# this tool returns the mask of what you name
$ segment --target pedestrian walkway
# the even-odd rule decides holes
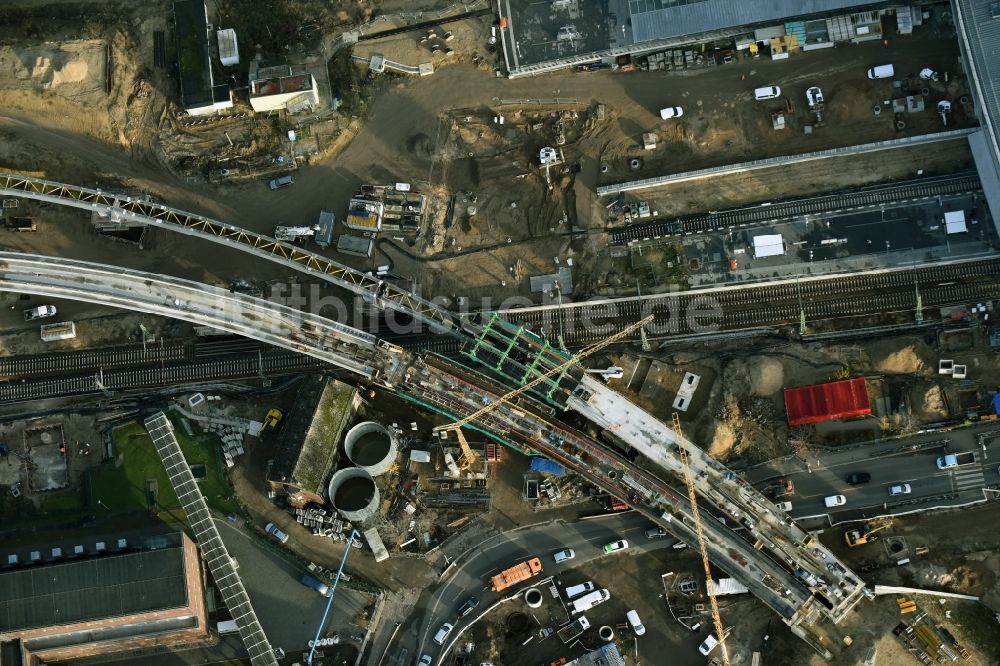
[[[982,488],[985,482],[983,467],[981,463],[957,468],[952,471],[952,481],[953,489],[957,492],[970,489],[978,488]]]

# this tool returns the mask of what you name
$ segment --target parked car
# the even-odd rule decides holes
[[[764,87],[759,87],[754,90],[755,99],[759,101],[777,98],[781,95],[781,89],[777,86],[766,86]]]
[[[867,77],[870,79],[876,79],[891,78],[894,74],[894,69],[892,64],[887,64],[885,65],[881,65],[870,68],[867,72]]]
[[[822,91],[818,86],[807,87],[806,94],[807,101],[810,108],[816,107],[824,102]]]
[[[450,634],[453,629],[453,625],[449,623],[444,623],[439,629],[435,635],[433,639],[435,643],[439,645],[443,645],[445,641]]]
[[[706,638],[699,647],[699,652],[703,655],[707,656],[720,643],[713,632]]]
[[[433,659],[430,655],[424,654],[420,659],[417,666],[431,666]]]
[[[641,636],[645,634],[645,629],[641,622],[637,613],[634,609],[629,611],[625,614],[627,619],[636,636]]]
[[[585,581],[587,582],[567,587],[563,590],[568,600],[585,593],[588,593],[594,591],[595,587],[594,583],[590,581]]]
[[[302,575],[299,580],[302,585],[313,589],[322,595],[328,597],[332,596],[329,586],[314,578],[308,575]]]
[[[791,502],[787,501],[780,501],[776,503],[777,508],[782,511],[787,513],[791,511],[793,506]]]
[[[458,613],[460,617],[464,617],[473,611],[479,604],[479,599],[475,597],[471,597],[459,608]]]
[[[556,552],[553,556],[554,561],[557,563],[570,560],[575,557],[575,553],[573,549],[568,549],[568,548]]]
[[[665,120],[675,118],[679,118],[683,116],[683,111],[682,107],[668,107],[660,110],[661,119]]]
[[[834,495],[825,497],[824,501],[826,507],[830,508],[846,504],[846,497],[842,495]]]
[[[889,494],[892,496],[906,495],[911,493],[911,486],[907,482],[902,484],[892,485],[889,489]]]
[[[281,543],[286,543],[290,537],[275,525],[269,522],[265,527],[265,532],[273,537]]]
[[[276,178],[269,181],[269,188],[272,190],[277,190],[277,189],[291,185],[294,181],[292,176],[286,175]]]
[[[645,530],[644,534],[647,539],[652,539],[662,537],[667,535],[666,531],[661,527],[657,526],[653,526]]]
[[[23,311],[25,321],[29,321],[42,318],[50,317],[56,315],[57,311],[56,307],[51,305],[43,305],[28,309]]]
[[[625,539],[621,539],[605,545],[604,548],[604,553],[609,553],[614,552],[619,550],[623,550],[628,548],[628,543]]]
[[[859,472],[850,474],[846,478],[846,482],[851,485],[858,485],[870,482],[871,478],[871,474],[864,472]]]

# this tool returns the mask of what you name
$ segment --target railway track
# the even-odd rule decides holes
[[[185,363],[174,363],[158,366],[103,370],[101,379],[104,389],[98,386],[96,373],[56,377],[43,377],[4,382],[0,383],[0,403],[15,403],[24,401],[100,393],[104,391],[117,392],[172,385],[256,378],[263,376],[275,376],[330,369],[330,365],[322,360],[288,351],[271,350],[257,354],[237,355]]]
[[[249,354],[255,357],[271,348],[256,341],[241,338],[216,341],[165,340],[144,346],[140,344],[129,344],[73,351],[0,357],[0,380],[72,373],[105,371],[131,367],[145,367],[160,364],[205,360],[224,356]]]
[[[974,172],[963,173],[899,183],[888,186],[875,186],[854,191],[771,203],[766,203],[668,220],[664,219],[630,225],[610,232],[609,245],[625,245],[651,241],[670,236],[728,230],[748,225],[785,220],[815,214],[863,209],[883,205],[915,202],[941,196],[950,196],[981,191],[981,182]]]
[[[803,311],[807,323],[916,311],[918,288],[924,310],[1000,298],[1000,258],[909,269],[858,274],[733,288],[694,290],[670,295],[567,305],[562,308],[544,307],[506,311],[504,317],[537,333],[544,332],[551,341],[561,332],[568,347],[581,347],[594,342],[651,313],[657,318],[647,329],[649,339],[701,333],[687,315],[696,307],[717,306],[718,319],[704,318],[703,323],[716,323],[718,331],[734,331],[797,324]],[[402,337],[394,342],[410,349],[435,352],[447,356],[456,356],[461,348],[461,341],[442,335],[412,335]]]

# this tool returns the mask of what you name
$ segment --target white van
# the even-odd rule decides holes
[[[825,497],[824,501],[827,508],[831,508],[839,506],[846,504],[846,497],[842,495],[834,495],[832,496]]]
[[[714,633],[708,636],[699,647],[699,652],[703,655],[707,656],[719,643],[719,642]]]
[[[894,69],[892,64],[887,64],[885,65],[881,65],[871,68],[867,72],[867,77],[870,79],[879,79],[890,78],[894,76]]]
[[[778,98],[781,94],[781,89],[777,86],[767,86],[754,89],[754,93],[755,99],[759,101],[764,100]]]
[[[626,617],[636,636],[641,636],[645,633],[645,629],[641,622],[637,613],[634,609],[627,612]]]
[[[572,599],[586,592],[593,592],[595,588],[594,582],[588,581],[580,584],[567,587],[564,590],[567,599]]]

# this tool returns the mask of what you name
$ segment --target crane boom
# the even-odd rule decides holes
[[[577,363],[584,358],[625,337],[637,329],[642,327],[654,319],[652,314],[643,319],[628,326],[616,333],[586,348],[563,363],[554,367],[527,383],[507,393],[496,400],[465,417],[450,424],[439,426],[434,430],[456,430],[469,423],[491,412],[497,408],[556,374]]]
[[[727,649],[725,643],[725,635],[714,591],[714,586],[703,528],[697,504],[696,491],[694,479],[689,463],[685,446],[678,441],[678,449],[684,469],[686,486],[691,508],[691,513],[695,526],[701,556],[706,578],[705,583],[713,620],[724,666],[730,666]],[[672,412],[673,429],[679,438],[683,436],[679,419],[677,412]]]

